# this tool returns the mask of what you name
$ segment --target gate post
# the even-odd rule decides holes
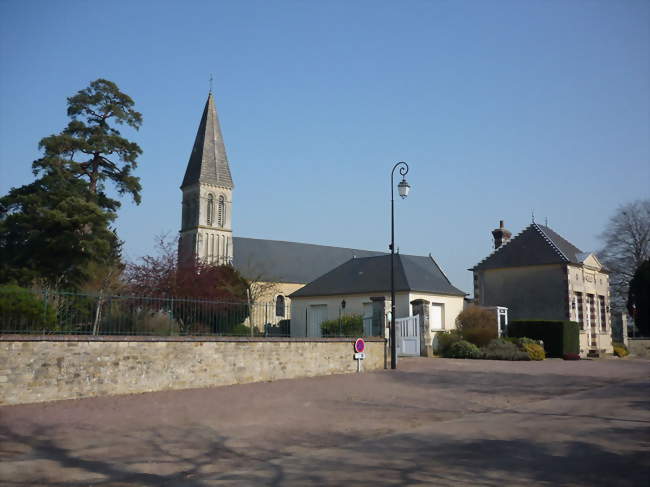
[[[429,322],[430,301],[423,299],[418,299],[411,301],[412,309],[412,314],[415,316],[419,316],[420,330],[420,356],[427,357],[433,357],[432,339]]]
[[[372,304],[372,330],[374,335],[377,329],[379,331],[381,336],[385,339],[384,354],[384,368],[388,368],[388,354],[387,347],[388,341],[386,340],[385,331],[386,325],[385,321],[386,315],[386,299],[383,295],[379,297],[370,297]]]

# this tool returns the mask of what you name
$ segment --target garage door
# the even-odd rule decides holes
[[[321,323],[327,319],[327,305],[312,305],[308,307],[307,320],[307,332],[309,337],[321,337]]]

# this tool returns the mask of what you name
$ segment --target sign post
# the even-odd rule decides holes
[[[362,338],[358,338],[355,342],[354,347],[355,352],[354,359],[357,360],[357,372],[361,372],[361,362],[365,357],[365,342]]]

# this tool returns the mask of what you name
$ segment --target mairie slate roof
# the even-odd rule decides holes
[[[563,263],[581,264],[586,254],[565,239],[547,226],[532,223],[519,234],[501,246],[471,269],[469,270],[479,270],[496,268]]]
[[[390,290],[390,253],[377,256],[351,259],[326,273],[290,295],[292,298],[296,297],[342,295],[364,293],[384,293]],[[452,285],[432,257],[404,255],[396,254],[394,270],[395,274],[395,292],[410,291],[447,295],[462,296],[466,294]]]
[[[209,93],[196,136],[181,188],[198,183],[210,184],[230,189],[234,187],[231,175],[220,126],[218,119],[213,94]]]

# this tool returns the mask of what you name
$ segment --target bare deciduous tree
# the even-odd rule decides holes
[[[638,200],[619,207],[615,213],[610,219],[605,230],[599,236],[604,242],[604,247],[598,254],[601,261],[611,272],[610,283],[612,298],[611,305],[619,312],[624,310],[626,304],[629,284],[639,266],[650,257],[650,199]]]

